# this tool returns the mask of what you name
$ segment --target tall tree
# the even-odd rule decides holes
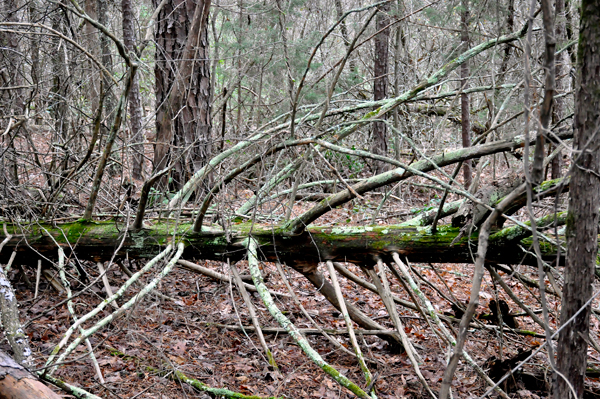
[[[135,179],[142,179],[144,155],[143,152],[143,143],[144,139],[142,127],[142,108],[139,87],[139,81],[137,73],[133,78],[131,90],[129,94],[129,107],[131,134],[131,138],[133,154],[132,167],[132,174]],[[135,52],[135,37],[133,4],[131,0],[122,0],[123,26],[123,40],[125,45],[130,52]]]
[[[463,91],[468,89],[469,68],[468,61],[462,64],[460,73],[461,75],[461,134],[463,147],[468,147],[471,145],[470,130],[470,116],[469,95]],[[468,0],[462,0],[461,23],[461,52],[467,51],[469,47],[469,36],[468,27],[470,15]],[[470,160],[465,162],[463,166],[464,183],[466,190],[471,186],[472,178],[471,163]]]
[[[160,170],[173,162],[175,171],[171,174],[173,188],[181,187],[191,175],[205,164],[211,153],[211,140],[210,101],[211,97],[208,34],[208,19],[211,0],[188,1],[182,0],[169,0],[159,12],[156,31],[156,56],[155,75],[157,114],[156,120],[157,128],[154,162],[155,169]],[[155,6],[161,1],[154,0]]]
[[[113,61],[110,38],[104,34],[99,34],[99,48],[101,56],[100,58],[103,65],[112,75],[113,71]],[[111,116],[110,120],[114,115],[115,109],[117,105],[117,99],[113,92],[113,85],[108,76],[103,75],[104,85],[107,89],[107,94],[105,104],[106,114]],[[106,0],[97,0],[97,21],[105,26],[109,26],[109,6],[113,3]]]
[[[379,6],[379,12],[376,19],[376,29],[378,33],[375,38],[374,76],[374,101],[382,100],[387,97],[388,81],[388,68],[389,27],[390,21],[389,17],[390,3],[388,2]],[[373,129],[372,152],[379,155],[387,155],[387,130],[385,122],[374,122]],[[376,162],[376,173],[380,173],[384,167],[384,163]]]
[[[554,398],[573,398],[569,385],[573,387],[578,399],[583,396],[587,354],[587,345],[591,304],[587,303],[591,296],[598,249],[598,227],[600,195],[600,183],[598,179],[600,171],[600,136],[598,132],[600,128],[600,51],[600,0],[583,0],[581,4],[581,13],[578,56],[578,73],[575,105],[573,167],[570,187],[569,216],[567,223],[567,261],[564,274],[563,299],[560,318],[562,329],[559,335],[557,355],[557,370],[567,379],[556,377]]]
[[[11,90],[4,89],[0,95],[0,106],[3,116],[9,116],[9,122],[2,121],[0,125],[2,132],[10,133],[10,129],[6,130],[14,120],[14,116],[24,114],[24,106],[23,92],[20,87],[23,81],[22,77],[21,64],[22,59],[20,56],[19,35],[13,33],[3,32],[0,37],[0,46],[2,46],[2,51],[0,51],[0,86],[5,87],[11,87],[15,88]],[[0,169],[5,184],[9,182],[16,186],[19,184],[17,163],[14,145],[14,140],[17,130],[14,130],[10,135],[6,134],[2,134],[2,140],[5,144],[7,148],[0,148],[1,154],[6,152],[6,156],[0,156]],[[19,7],[18,2],[14,0],[5,0],[1,3],[3,7],[0,20],[3,22],[20,22],[18,13]]]
[[[53,94],[50,108],[54,121],[54,135],[53,140],[57,143],[65,144],[68,136],[71,117],[69,110],[68,95],[69,95],[71,79],[67,67],[67,52],[60,38],[53,37],[54,51],[52,59],[52,86],[51,91]],[[64,156],[60,159],[59,152],[55,151],[52,155],[51,170],[55,176],[59,176],[62,170],[66,170],[68,166],[68,157]],[[51,18],[52,22],[52,28],[56,31],[63,32],[65,29],[65,15],[61,9],[57,8],[52,14]],[[53,185],[58,184],[61,180],[55,177]]]
[[[568,83],[569,75],[565,72],[569,70],[568,66],[569,60],[568,51],[562,51],[557,56],[555,67],[556,84],[556,92],[560,94],[566,91],[569,85]],[[566,20],[565,13],[565,0],[556,0],[555,5],[555,29],[556,41],[559,47],[565,43],[566,39],[566,31],[565,24]],[[559,123],[565,115],[565,99],[561,97],[555,98],[552,117],[554,123]],[[551,178],[555,179],[560,178],[561,158],[560,154],[552,160],[551,173]]]

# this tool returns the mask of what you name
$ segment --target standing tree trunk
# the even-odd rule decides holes
[[[598,204],[600,200],[600,183],[597,178],[600,171],[600,136],[597,132],[600,128],[600,50],[600,0],[583,0],[581,4],[581,14],[578,56],[578,84],[575,98],[574,143],[572,176],[570,185],[569,216],[567,223],[567,262],[565,268],[562,306],[560,320],[564,327],[559,336],[557,355],[557,369],[569,381],[579,398],[583,396],[587,354],[587,344],[591,305],[586,303],[591,297],[597,253],[598,227]],[[556,380],[554,398],[561,399],[572,398],[568,382],[559,376]],[[585,308],[569,324],[564,326],[583,306]]]
[[[349,35],[346,20],[345,18],[340,24],[340,30],[342,37],[346,50],[348,50],[351,44],[350,36]],[[356,60],[355,57],[350,56],[349,63],[349,69],[351,76],[351,83],[356,84],[358,80]],[[344,14],[342,5],[341,0],[335,0],[336,14],[338,20],[341,19]]]
[[[111,47],[111,42],[108,36],[104,34],[99,34],[99,45],[101,57],[101,61],[106,70],[113,74],[113,67]],[[116,111],[117,100],[113,92],[113,84],[109,77],[103,74],[103,82],[107,92],[106,99],[104,103],[105,105],[106,115],[109,116],[109,121],[111,121]],[[108,7],[110,3],[106,0],[97,0],[97,21],[105,26],[109,26],[109,12]]]
[[[100,55],[98,43],[99,43],[98,30],[90,23],[86,21],[84,28],[85,35],[86,37],[87,47],[92,55],[98,59]],[[88,98],[93,110],[97,110],[99,102],[100,94],[99,79],[93,78],[88,80],[87,85]],[[85,0],[85,12],[93,19],[97,20],[97,0]],[[88,60],[88,67],[91,71],[96,69],[96,65]]]
[[[157,131],[154,155],[154,170],[161,170],[171,163],[175,165],[169,186],[174,189],[180,188],[192,174],[202,167],[210,156],[211,150],[210,135],[211,131],[210,110],[211,89],[210,84],[210,69],[208,37],[208,18],[211,0],[188,1],[182,0],[169,0],[160,11],[156,31],[156,64],[155,69],[157,116]],[[163,179],[161,188],[166,188],[167,184]],[[154,0],[155,6],[161,1]]]
[[[3,120],[0,124],[0,130],[3,134],[1,139],[8,148],[4,156],[0,157],[0,170],[5,184],[19,186],[19,180],[17,162],[17,156],[14,143],[14,139],[18,132],[18,128],[12,131],[6,130],[10,124],[16,122],[15,116],[24,114],[24,101],[22,89],[17,88],[23,83],[21,63],[20,38],[18,34],[5,32],[0,35],[0,45],[2,49],[0,53],[0,86],[9,87],[17,87],[10,90],[0,90],[0,111],[3,116],[9,116],[8,122]],[[18,13],[19,7],[18,2],[14,0],[5,0],[1,3],[3,8],[0,15],[0,20],[4,22],[20,22]],[[4,153],[5,149],[0,147],[0,151]]]
[[[129,107],[131,134],[130,139],[132,146],[133,157],[132,162],[132,173],[134,179],[141,180],[143,176],[144,146],[143,147],[144,137],[142,127],[142,108],[140,95],[138,73],[133,78],[131,90],[129,94]],[[122,0],[123,26],[123,40],[125,45],[130,52],[135,52],[135,32],[133,19],[134,15],[133,8],[131,0]]]
[[[564,51],[557,55],[555,63],[555,76],[556,94],[560,94],[564,92],[568,89],[568,81],[569,75],[567,72],[569,69],[568,65],[569,61],[568,52]],[[565,12],[565,0],[556,0],[555,5],[555,28],[556,42],[559,49],[566,42],[566,34],[565,25],[566,21]],[[562,120],[564,115],[565,103],[564,98],[560,97],[554,99],[554,104],[552,118],[552,122],[555,124]],[[559,154],[552,160],[551,169],[551,179],[556,179],[560,177],[561,161],[561,155]]]
[[[52,100],[50,107],[51,113],[54,119],[55,128],[53,141],[56,143],[66,143],[70,125],[70,116],[68,100],[70,89],[70,79],[69,72],[67,68],[67,54],[64,44],[59,38],[53,37],[54,53],[52,59]],[[50,170],[56,176],[61,176],[63,171],[68,168],[68,155],[64,153],[60,153],[55,151],[52,156],[52,161]],[[52,28],[57,31],[64,32],[64,16],[62,10],[57,8],[52,15]],[[52,183],[53,188],[57,187],[60,183],[60,177],[55,177]]]
[[[375,37],[374,77],[374,100],[377,101],[387,98],[388,78],[388,54],[389,32],[390,30],[388,26],[390,21],[388,14],[390,10],[390,3],[388,2],[378,7],[379,12],[376,18],[376,29],[378,33]],[[379,155],[387,155],[387,130],[385,122],[376,122],[373,124],[372,141],[372,152]],[[383,171],[385,165],[380,162],[375,162],[376,167],[375,170],[377,174]]]
[[[470,147],[471,143],[470,132],[470,114],[469,97],[467,93],[464,93],[464,90],[468,89],[469,68],[468,61],[461,64],[461,90],[463,91],[461,94],[461,133],[463,147]],[[468,0],[462,0],[461,25],[461,52],[467,51],[469,47],[469,37],[468,26],[470,14]],[[470,188],[472,181],[471,161],[469,160],[464,163],[463,167],[464,185],[467,190]]]

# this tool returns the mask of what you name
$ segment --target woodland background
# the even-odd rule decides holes
[[[430,1],[278,0],[267,1],[145,0],[2,0],[0,19],[0,213],[4,238],[0,246],[0,306],[4,331],[1,391],[36,397],[56,395],[37,379],[77,397],[171,398],[180,397],[424,397],[597,397],[600,356],[597,277],[600,119],[600,5],[598,1],[442,0]]]

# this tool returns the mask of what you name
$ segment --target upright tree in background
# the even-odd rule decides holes
[[[67,64],[66,49],[61,44],[61,39],[53,36],[52,41],[54,50],[52,58],[52,82],[51,93],[53,93],[50,104],[50,112],[54,119],[54,129],[53,140],[60,145],[64,145],[67,140],[71,116],[69,110],[68,98],[70,89],[71,78],[67,69]],[[56,177],[64,170],[68,167],[68,156],[63,156],[61,160],[60,155],[64,155],[64,151],[53,151],[50,169],[53,175],[52,181],[52,185],[57,185],[60,180]],[[65,16],[61,9],[57,7],[56,11],[51,15],[52,27],[55,31],[64,32],[65,28]]]
[[[114,74],[111,40],[104,34],[99,34],[99,46],[101,57],[101,62],[109,73]],[[103,79],[106,92],[106,97],[104,106],[106,114],[110,118],[107,120],[111,121],[114,117],[115,109],[117,105],[117,99],[114,92],[113,84],[107,75],[103,75]],[[109,18],[110,14],[109,9],[109,5],[113,3],[106,0],[97,0],[97,19],[99,23],[105,26],[109,26]]]
[[[569,59],[567,51],[561,51],[557,56],[555,64],[555,79],[556,93],[561,94],[565,92],[569,86],[568,81],[570,75],[566,72],[569,70],[568,65]],[[555,39],[559,49],[566,41],[566,29],[565,25],[566,21],[565,12],[565,0],[555,0]],[[554,99],[554,104],[552,118],[552,122],[555,124],[560,122],[564,116],[565,112],[565,101],[563,97],[559,97]],[[551,169],[551,179],[556,179],[560,177],[561,161],[560,154],[552,160]]]
[[[578,54],[578,68],[577,89],[575,98],[574,145],[567,225],[567,261],[564,272],[563,296],[560,321],[563,328],[559,335],[557,354],[557,368],[564,378],[557,376],[554,394],[554,398],[561,399],[572,398],[570,386],[574,388],[578,398],[583,396],[587,354],[587,345],[591,304],[585,304],[591,298],[593,281],[598,249],[598,228],[600,191],[600,120],[600,0],[583,0],[581,4],[581,15]],[[571,320],[583,307],[583,311]]]
[[[11,91],[3,90],[0,93],[0,107],[4,112],[4,116],[8,116],[12,117],[23,114],[23,94],[21,89],[22,81],[20,63],[22,59],[19,55],[19,39],[17,34],[13,33],[3,32],[0,36],[0,46],[2,46],[0,53],[0,86],[5,87],[14,87],[17,89]],[[4,185],[9,182],[15,186],[19,184],[18,177],[18,173],[13,141],[10,136],[3,133],[1,138],[7,148],[1,148],[0,151],[6,155],[0,157],[0,171]],[[3,20],[11,22],[18,22],[18,8],[15,0],[4,0],[2,2],[3,10],[1,11]],[[0,125],[1,131],[4,132],[11,120],[10,118],[8,124],[3,121]]]
[[[470,147],[471,143],[470,132],[470,116],[469,95],[463,91],[467,89],[468,89],[469,83],[469,66],[467,61],[462,64],[460,72],[461,76],[461,89],[463,92],[461,94],[461,134],[463,147]],[[469,9],[469,4],[468,0],[462,0],[461,21],[461,52],[467,51],[469,47],[469,34],[468,27],[470,14]],[[467,190],[471,185],[472,180],[471,161],[469,160],[463,164],[464,184]]]
[[[347,24],[345,18],[340,24],[339,28],[341,33],[345,48],[349,49],[351,42],[350,36],[348,30]],[[349,60],[349,69],[351,76],[351,82],[356,84],[357,78],[357,66],[355,57],[351,56]],[[336,15],[338,20],[342,18],[344,14],[344,9],[343,9],[341,0],[335,0]]]
[[[98,59],[99,58],[99,45],[98,47],[99,39],[97,30],[91,23],[85,22],[84,31],[87,46],[90,50],[91,54]],[[93,110],[97,110],[100,96],[100,79],[90,79],[87,83],[87,95],[91,106]],[[97,19],[97,0],[86,0],[84,5],[86,14],[93,19]],[[89,70],[93,71],[96,67],[90,60],[86,60]]]
[[[208,19],[211,0],[188,1],[182,0],[169,0],[160,11],[156,28],[155,87],[157,112],[156,121],[157,130],[154,157],[154,170],[160,170],[172,163],[175,167],[172,175],[172,188],[181,187],[191,175],[205,164],[211,152],[211,139],[210,102],[212,90],[210,86],[210,70],[208,36]],[[155,6],[162,2],[154,0]]]
[[[390,20],[389,15],[390,7],[390,3],[388,2],[379,6],[379,12],[376,18],[376,29],[378,33],[375,38],[374,77],[373,89],[375,101],[381,100],[387,98],[388,80],[388,66],[389,28]],[[373,124],[372,139],[372,152],[379,155],[387,155],[387,128],[385,122],[376,122]],[[384,166],[381,162],[376,162],[376,173],[380,173]]]
[[[129,95],[129,104],[130,124],[131,132],[130,139],[133,144],[131,148],[133,153],[132,166],[132,174],[134,179],[142,179],[144,155],[143,152],[143,143],[144,139],[142,127],[142,107],[139,86],[139,79],[137,73],[132,82],[132,86]],[[123,39],[124,44],[131,53],[135,52],[135,43],[134,14],[131,0],[122,0],[122,9]]]

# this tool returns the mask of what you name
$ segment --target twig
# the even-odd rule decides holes
[[[259,294],[263,300],[263,302],[271,314],[277,321],[280,325],[286,329],[290,335],[313,362],[323,370],[337,382],[344,387],[348,389],[356,395],[362,398],[367,398],[369,397],[365,391],[326,362],[310,345],[304,336],[298,330],[295,326],[278,308],[265,285],[258,265],[257,250],[257,243],[254,238],[249,237],[247,243],[248,264],[254,282]]]
[[[548,331],[548,329],[545,323],[526,305],[522,302],[496,271],[493,267],[486,265],[486,268],[491,275],[493,279],[497,282],[515,303],[520,307],[539,325],[546,331]],[[552,334],[547,334],[548,337]]]
[[[34,299],[36,299],[38,295],[38,292],[41,274],[42,268],[42,261],[40,258],[38,261],[36,276],[36,280],[35,289]]]
[[[491,228],[497,219],[506,207],[526,189],[526,185],[522,184],[510,194],[502,200],[483,224],[480,231],[477,255],[476,259],[469,304],[461,320],[459,327],[459,333],[454,351],[443,377],[440,393],[440,399],[447,399],[452,381],[459,359],[462,355],[468,332],[468,327],[478,305],[479,293],[483,276],[484,265],[489,241],[489,236]]]
[[[70,287],[70,283],[66,277],[65,270],[65,258],[64,251],[62,247],[58,247],[58,253],[59,259],[58,264],[59,274],[68,297],[67,307],[70,314],[75,323],[78,319],[73,306],[73,302],[71,301],[72,295]],[[95,371],[100,383],[104,384],[105,382],[103,375],[94,353],[93,348],[90,341],[86,337],[85,343],[89,353],[90,359],[92,362]],[[83,330],[80,326],[78,331],[83,332]]]
[[[76,349],[81,342],[115,319],[121,314],[130,308],[148,293],[153,290],[156,286],[172,269],[174,265],[181,255],[184,248],[183,244],[179,243],[177,252],[157,277],[156,277],[126,303],[120,307],[119,311],[114,312],[99,321],[93,326],[83,331],[78,338],[73,341],[65,350],[56,363],[62,363],[66,356]],[[121,296],[130,285],[140,277],[142,273],[146,271],[157,263],[158,261],[171,252],[172,246],[168,245],[166,249],[150,261],[149,264],[139,271],[131,278],[111,297],[101,303],[93,310],[84,316],[77,322],[73,324],[65,334],[65,336],[53,351],[46,363],[46,367],[50,365],[62,347],[66,345],[70,336],[78,326],[99,312],[113,300]],[[56,367],[52,367],[51,374]]]
[[[15,258],[17,254],[17,252],[15,251],[13,251],[4,269],[7,274],[9,272],[11,268]]]
[[[12,239],[13,235],[9,234],[7,229],[7,225],[5,222],[3,225],[4,235],[5,233],[5,238],[0,244],[0,252],[1,252],[4,246]]]
[[[365,288],[374,293],[379,294],[375,285],[368,282],[356,275],[346,268],[345,269],[344,265],[338,262],[333,262],[334,266],[338,272],[351,281]],[[418,307],[413,303],[402,299],[392,294],[392,298],[395,302],[400,304],[405,307],[418,311]]]
[[[231,263],[228,261],[229,266],[234,278],[239,291],[245,303],[252,321],[252,323],[258,336],[260,343],[264,350],[269,364],[276,370],[279,369],[271,351],[270,350],[265,340],[253,305],[246,289],[242,281],[238,270],[234,263]]]
[[[82,388],[74,386],[52,376],[45,374],[42,372],[38,372],[37,374],[39,378],[48,382],[60,388],[65,392],[77,398],[82,399],[102,399],[100,397],[90,393]]]
[[[437,223],[443,213],[443,209],[449,190],[445,189],[437,211],[434,218],[432,223],[431,230],[432,234],[436,234],[437,228]],[[460,171],[463,164],[463,160],[455,165],[455,170],[453,171],[452,178],[449,183],[450,185],[454,182],[456,177]]]
[[[453,336],[445,327],[441,322],[440,318],[431,303],[411,277],[405,264],[400,259],[397,253],[392,254],[396,264],[400,269],[417,294],[423,301],[431,318],[443,334],[446,340],[452,345],[456,345],[456,341]],[[462,356],[477,373],[505,399],[509,399],[508,395],[501,389],[495,386],[495,384],[484,371],[471,357],[468,353],[463,350],[462,352]],[[390,263],[390,267],[394,272],[395,268]],[[396,270],[394,274],[399,274]],[[434,328],[434,332],[438,332]]]
[[[174,369],[169,366],[170,370],[169,374],[165,376],[165,372],[152,367],[147,367],[148,370],[164,376],[176,381],[180,381],[189,385],[202,392],[207,392],[217,397],[223,397],[237,399],[284,399],[279,397],[262,397],[254,395],[247,395],[232,391],[225,388],[215,388],[207,385],[198,380],[189,377],[179,370]]]
[[[361,195],[357,193],[351,185],[349,185],[336,168],[332,166],[326,158],[318,151],[318,147],[313,145],[313,149],[325,163],[330,169],[346,187],[354,196],[360,199],[364,199]]]
[[[101,262],[97,262],[97,266],[105,288],[107,296],[109,298],[113,296],[113,293],[111,288],[103,266]],[[116,301],[116,300],[111,301],[111,305],[115,310],[119,310],[119,306]]]
[[[349,330],[341,330],[317,328],[298,328],[297,330],[306,335],[316,335],[325,333],[331,335],[347,335]],[[355,332],[362,335],[379,335],[383,334],[396,335],[396,330],[376,330],[354,329]],[[261,327],[263,333],[276,334],[287,334],[288,332],[285,328],[275,327]],[[211,322],[205,324],[215,327],[241,331],[242,327],[238,325],[229,325]],[[243,329],[249,331],[254,331],[254,326],[243,326]],[[356,356],[354,353],[346,349],[347,353],[352,356]],[[378,361],[365,359],[373,363],[379,363]]]
[[[330,336],[330,334],[347,334],[348,331],[322,329],[315,321],[307,311],[298,298],[285,275],[282,267],[280,263],[276,262],[276,267],[294,302],[305,316],[315,327],[315,329],[297,329],[304,334],[321,334],[327,338],[332,344],[345,353],[356,358],[356,354],[343,346],[339,341]],[[276,328],[266,328],[271,332],[283,332],[287,333],[286,329]],[[378,361],[364,357],[366,360],[372,363],[378,363]],[[371,333],[376,334],[376,332],[369,330],[361,330],[362,332],[369,331],[369,335]],[[267,332],[264,327],[262,331]]]
[[[191,271],[225,282],[230,283],[230,277],[220,273],[204,267],[192,262],[186,260],[180,259],[177,263],[181,265],[185,268]],[[256,287],[250,284],[244,283],[243,284],[246,290],[254,292],[258,291]],[[289,295],[275,291],[269,290],[269,294],[282,297],[289,297]]]
[[[347,327],[350,340],[356,354],[360,367],[364,374],[367,387],[372,382],[372,375],[365,362],[360,347],[357,342],[352,323],[353,323],[349,316],[337,277],[334,267],[331,261],[327,261],[326,263],[332,284],[333,285],[338,302]]]
[[[418,355],[410,342],[400,319],[394,302],[391,298],[387,277],[383,268],[383,262],[379,259],[377,263],[381,273],[381,280],[375,270],[376,269],[367,269],[369,274],[378,290],[383,302],[387,309],[393,323],[401,337],[402,343],[417,375],[418,378],[421,382],[432,398],[436,399],[436,395],[432,391],[420,370],[418,363]]]

